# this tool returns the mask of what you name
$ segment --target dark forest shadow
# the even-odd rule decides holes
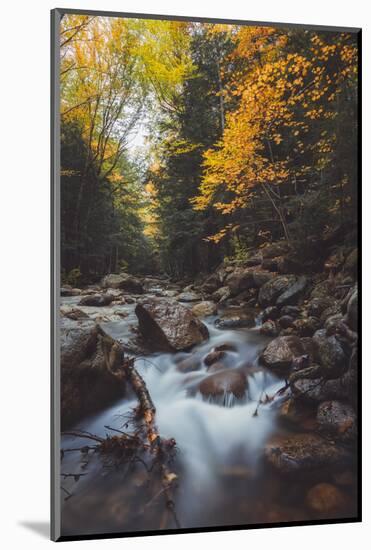
[[[42,538],[46,538],[49,539],[50,537],[50,524],[49,522],[27,521],[20,521],[19,524],[20,525],[36,533],[42,537]]]

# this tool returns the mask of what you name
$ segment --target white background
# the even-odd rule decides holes
[[[49,499],[49,172],[49,9],[63,7],[242,19],[360,27],[364,27],[364,111],[364,147],[363,206],[365,222],[363,259],[364,269],[364,343],[363,393],[364,397],[364,524],[273,529],[239,532],[74,542],[69,547],[85,548],[113,547],[164,549],[213,546],[286,549],[290,547],[302,550],[328,547],[334,550],[349,549],[353,544],[364,549],[366,540],[371,539],[370,518],[370,412],[371,366],[368,360],[368,338],[367,313],[371,308],[369,279],[370,249],[368,243],[370,236],[370,148],[370,21],[366,1],[271,0],[244,2],[233,0],[218,3],[211,0],[164,1],[126,0],[87,0],[61,1],[61,6],[47,0],[21,1],[13,2],[7,0],[1,5],[0,124],[1,153],[0,248],[0,321],[1,325],[0,368],[0,460],[0,540],[3,548],[38,548],[53,544],[48,539]]]

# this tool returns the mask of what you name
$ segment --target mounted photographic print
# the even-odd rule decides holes
[[[52,303],[52,539],[62,540],[360,521],[360,361],[358,357],[358,234],[360,123],[360,29],[56,9],[52,13]]]

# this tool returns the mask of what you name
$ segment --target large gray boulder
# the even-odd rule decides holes
[[[104,333],[100,327],[89,321],[80,326],[75,323],[63,321],[60,330],[61,389],[60,393],[61,413],[61,424],[63,429],[78,421],[85,416],[106,406],[124,395],[125,388],[124,383],[116,378],[114,372],[120,365],[123,359],[121,348],[117,342]],[[105,360],[109,357],[109,365]]]
[[[273,276],[272,273],[268,272],[250,269],[242,268],[238,268],[228,275],[225,281],[225,285],[227,285],[230,291],[230,295],[234,296],[245,290],[253,288],[259,288],[265,283],[271,280]]]
[[[273,370],[279,371],[283,370],[284,371],[290,369],[294,360],[295,359],[305,354],[305,349],[299,337],[292,335],[287,336],[281,336],[271,341],[260,356],[261,362],[267,367]]]
[[[323,369],[323,375],[329,379],[340,377],[344,373],[349,365],[349,361],[345,354],[342,346],[336,335],[328,336],[327,337],[325,328],[316,331],[313,337],[313,341],[316,347],[316,354],[320,364]]]
[[[278,298],[275,304],[279,307],[296,304],[299,299],[303,293],[308,283],[308,279],[304,276],[300,276],[296,282],[287,288],[287,290],[282,293]]]
[[[121,289],[127,292],[135,294],[143,294],[143,287],[141,282],[135,277],[129,274],[122,273],[120,274],[109,274],[105,276],[102,280],[101,285],[104,288],[112,288]]]
[[[266,307],[271,305],[275,305],[278,298],[282,294],[291,286],[296,282],[296,277],[293,275],[284,275],[275,277],[267,282],[260,288],[258,298],[259,303],[262,307]]]
[[[163,298],[147,298],[136,305],[135,311],[139,322],[139,329],[146,342],[154,349],[167,351],[184,350],[202,342],[208,338],[208,331],[206,326],[187,308],[174,300]]]

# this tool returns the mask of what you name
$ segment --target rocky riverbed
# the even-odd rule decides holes
[[[61,394],[62,426],[64,430],[83,430],[101,436],[110,433],[108,428],[131,430],[127,419],[137,401],[124,380],[119,384],[113,374],[121,359],[114,344],[119,342],[127,356],[133,357],[155,404],[157,424],[162,437],[175,438],[177,446],[178,489],[175,503],[182,527],[284,522],[356,516],[357,369],[357,317],[356,250],[331,251],[320,273],[303,274],[290,259],[285,243],[275,243],[261,250],[253,251],[249,260],[239,264],[223,264],[211,275],[191,284],[162,277],[137,277],[127,274],[108,274],[99,284],[82,289],[63,287],[61,293]],[[167,528],[174,527],[155,499],[148,501],[148,473],[140,464],[125,472],[109,468],[88,448],[85,453],[65,452],[62,463],[62,475],[63,529],[66,534],[90,533]],[[66,449],[83,444],[78,437],[62,436],[62,448]]]

